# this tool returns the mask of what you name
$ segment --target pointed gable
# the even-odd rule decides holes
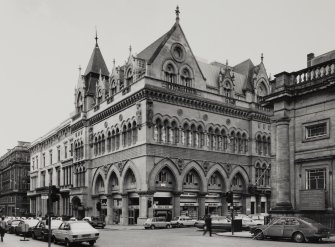
[[[247,59],[247,60],[235,66],[234,67],[234,71],[243,75],[247,78],[246,79],[242,88],[244,91],[248,91],[253,92],[253,85],[252,81],[253,75],[254,65],[250,59]]]
[[[101,52],[98,45],[96,43],[96,46],[94,48],[88,64],[84,74],[86,76],[90,73],[100,74],[100,70],[102,75],[109,76],[108,68],[107,67]]]

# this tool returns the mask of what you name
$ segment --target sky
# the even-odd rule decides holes
[[[18,141],[34,141],[68,118],[74,110],[74,90],[78,76],[78,67],[82,66],[84,72],[95,44],[94,35],[97,28],[99,46],[110,71],[114,58],[117,65],[122,65],[128,56],[130,44],[134,53],[138,53],[169,30],[175,22],[175,9],[178,4],[180,8],[180,23],[194,54],[207,62],[217,61],[225,63],[227,58],[230,65],[235,65],[249,58],[257,65],[260,61],[261,53],[264,53],[264,63],[268,73],[273,75],[285,71],[292,72],[306,67],[306,55],[312,52],[319,55],[335,49],[334,15],[335,1],[329,0],[251,0],[167,0],[52,0],[0,0],[0,125],[0,156],[16,145]]]

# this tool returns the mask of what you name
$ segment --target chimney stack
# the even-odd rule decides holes
[[[310,67],[311,65],[312,58],[313,60],[315,56],[314,53],[310,53],[308,54],[307,55],[307,67]]]

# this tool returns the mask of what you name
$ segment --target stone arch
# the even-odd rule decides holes
[[[220,165],[219,164],[215,164],[215,165],[211,167],[207,174],[206,178],[207,182],[215,172],[217,172],[222,176],[224,184],[224,190],[227,191],[228,189],[228,183],[229,179],[227,173],[224,168]]]
[[[229,180],[228,186],[230,186],[229,189],[232,185],[232,182],[234,177],[239,174],[243,179],[245,184],[244,185],[244,190],[246,190],[248,185],[250,182],[249,176],[248,175],[244,168],[240,167],[242,166],[237,166],[237,167],[233,169],[230,175]]]
[[[115,167],[117,166],[112,166],[109,170],[106,177],[107,177],[106,180],[107,188],[106,190],[109,195],[111,193],[110,188],[110,181],[113,174],[115,174],[116,177],[118,181],[119,187],[120,189],[121,179],[121,178],[119,174],[119,170]]]
[[[120,186],[120,190],[122,194],[123,193],[125,192],[124,185],[125,179],[128,171],[131,170],[133,173],[135,177],[136,181],[136,190],[140,190],[141,188],[141,184],[145,184],[145,181],[142,181],[142,179],[140,175],[140,173],[137,168],[133,162],[134,161],[129,160],[125,162],[122,174],[121,173],[121,178],[119,182]]]
[[[174,176],[175,181],[176,185],[175,186],[175,190],[177,190],[180,186],[179,172],[176,165],[173,161],[168,158],[164,158],[156,164],[152,170],[151,170],[149,175],[148,178],[149,190],[154,190],[155,188],[155,179],[156,177],[159,173],[162,170],[166,167],[169,169]]]
[[[96,194],[97,188],[97,184],[99,177],[101,178],[104,184],[105,192],[103,193],[106,193],[106,182],[104,178],[104,176],[100,170],[99,168],[95,171],[94,178],[92,182],[92,195],[96,195],[97,193]],[[80,167],[79,169],[81,169]]]
[[[263,77],[262,77],[258,79],[256,83],[256,92],[257,96],[265,96],[269,94],[270,92],[270,87],[267,82],[267,80]],[[264,87],[265,91],[266,92],[259,92],[257,91],[261,88],[259,87]]]
[[[196,171],[201,181],[200,192],[207,192],[207,186],[206,177],[201,166],[197,162],[193,161],[192,161],[188,163],[183,170],[180,177],[179,178],[179,186],[178,190],[181,191],[183,191],[183,182],[186,175],[187,174],[192,170]]]

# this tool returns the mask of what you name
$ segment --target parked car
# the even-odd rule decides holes
[[[274,238],[283,238],[292,239],[296,242],[300,243],[306,241],[318,241],[324,238],[329,238],[330,234],[330,229],[315,221],[308,218],[302,217],[282,217],[274,219],[267,225],[251,227],[250,232],[253,234],[255,239],[261,240],[267,237]]]
[[[31,234],[33,230],[33,229],[39,222],[39,220],[34,219],[32,220],[21,220],[17,227],[16,228],[15,234],[17,235],[21,235],[21,234],[23,235],[25,233],[25,236],[31,236]],[[28,224],[29,226],[28,232],[26,233],[24,231],[24,224]]]
[[[58,229],[54,229],[52,232],[52,240],[55,244],[58,242],[66,243],[64,244],[68,247],[70,246],[74,243],[79,243],[88,242],[92,247],[96,242],[96,241],[99,237],[99,232],[91,226],[88,222],[84,221],[66,221],[68,222],[63,222],[59,227]]]
[[[148,218],[144,224],[144,228],[147,229],[164,228],[170,228],[172,227],[171,223],[166,221],[165,217],[154,217],[152,218]]]
[[[190,217],[186,216],[177,216],[179,217],[175,217],[171,222],[172,227],[178,227],[191,226],[195,226],[196,220],[195,220]]]
[[[91,224],[94,228],[99,227],[103,229],[104,228],[106,224],[103,218],[104,217],[95,216],[91,216],[93,217],[84,217],[83,220],[86,221]]]
[[[231,221],[225,216],[221,216],[213,215],[211,216],[212,220],[212,231],[230,231],[231,229]],[[195,226],[200,229],[204,229],[205,230],[206,228],[204,219],[203,219],[196,221]]]
[[[46,224],[46,221],[40,221],[33,229],[31,235],[33,239],[41,239],[45,241],[49,240],[48,239],[49,229],[49,225]],[[52,220],[51,223],[50,228],[51,226],[51,233],[53,229],[57,229],[59,228],[59,226],[64,222],[60,220]]]
[[[15,220],[17,219],[11,221],[9,226],[8,229],[8,233],[14,234],[15,232],[16,234],[16,228],[22,220]]]
[[[263,215],[252,215],[250,216],[253,221],[258,225],[264,225],[264,220],[265,216]]]

